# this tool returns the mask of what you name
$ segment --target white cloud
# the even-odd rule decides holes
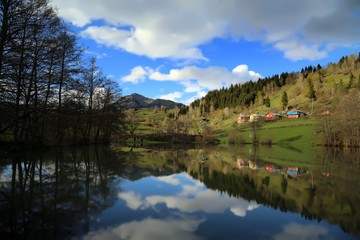
[[[257,80],[261,75],[253,71],[249,71],[247,65],[238,65],[231,73],[224,67],[213,66],[206,68],[201,68],[194,66],[188,66],[181,69],[171,69],[167,74],[156,71],[150,74],[149,78],[153,80],[162,81],[177,81],[181,84],[185,86],[187,92],[198,92],[202,90],[210,90],[219,89],[222,87],[227,87],[232,84],[243,83],[250,80]]]
[[[338,46],[353,46],[359,43],[360,35],[360,17],[358,13],[360,9],[360,2],[355,0],[351,1],[335,0],[305,0],[299,1],[277,0],[270,1],[266,0],[240,0],[214,1],[202,0],[192,1],[174,0],[168,1],[156,0],[139,2],[130,0],[75,0],[69,1],[53,0],[53,4],[59,7],[59,15],[77,26],[85,28],[82,33],[83,37],[90,38],[101,44],[133,53],[155,58],[207,59],[198,47],[216,38],[225,38],[232,37],[238,39],[255,40],[273,46],[277,49],[284,52],[285,57],[293,60],[306,59],[317,59],[325,57],[329,50],[327,45]],[[95,20],[100,20],[104,20],[102,25],[97,21],[95,27]]]
[[[184,90],[183,92],[177,91],[157,96],[156,98],[166,99],[174,101],[180,101],[183,96],[187,93],[195,93],[196,95],[186,100],[182,101],[185,104],[189,104],[193,101],[206,95],[207,91],[217,89],[224,87],[228,87],[233,84],[243,83],[250,80],[257,80],[262,77],[260,74],[248,69],[247,65],[243,64],[236,67],[231,71],[228,71],[225,67],[213,66],[205,68],[201,68],[194,66],[189,66],[178,69],[172,69],[167,73],[163,73],[158,70],[155,70],[148,67],[137,66],[132,69],[130,74],[122,78],[122,82],[130,82],[135,84],[144,81],[148,79],[156,81],[167,81],[176,82],[183,86]]]
[[[172,81],[179,81],[179,82],[196,80],[198,85],[203,88],[210,89],[216,89],[221,87],[226,82],[236,82],[236,77],[232,74],[224,67],[216,67],[214,66],[206,68],[201,68],[194,66],[190,66],[180,69],[174,69],[170,70],[168,74],[161,73],[159,72],[155,72],[150,75],[150,79],[161,81],[169,80]]]
[[[183,95],[184,94],[178,91],[176,91],[174,92],[163,95],[157,97],[157,98],[162,99],[164,99],[173,101],[178,102],[180,98],[181,99]]]
[[[81,10],[82,9],[70,7],[66,9],[60,9],[61,16],[69,21],[76,26],[82,27],[91,22],[90,18],[86,15],[88,14],[84,12]]]
[[[200,91],[196,93],[196,94],[189,98],[181,102],[184,103],[182,104],[189,105],[196,100],[201,98],[205,96],[208,93],[205,91]]]
[[[136,84],[140,82],[143,82],[152,70],[150,68],[146,67],[145,68],[141,66],[137,66],[132,69],[130,74],[126,76],[121,79],[124,82],[130,82]]]
[[[284,52],[286,57],[293,60],[302,60],[306,59],[313,60],[318,60],[326,57],[328,52],[324,51],[320,51],[318,50],[318,46],[314,45],[312,46],[308,46],[304,44],[299,43],[295,41],[290,41],[288,42],[279,42],[275,44],[275,48],[276,48]]]
[[[248,66],[244,64],[240,65],[239,65],[232,70],[232,74],[233,73],[238,76],[242,79],[249,80],[256,80],[263,77],[260,74],[250,70],[249,72],[248,67]]]

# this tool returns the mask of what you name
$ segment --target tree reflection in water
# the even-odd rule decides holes
[[[117,183],[119,179],[115,177],[116,171],[122,168],[121,162],[114,164],[110,161],[115,158],[108,149],[96,147],[91,148],[68,150],[60,150],[56,152],[40,153],[18,152],[4,160],[12,164],[2,167],[0,189],[0,207],[2,215],[0,219],[0,229],[2,237],[10,238],[19,237],[28,239],[59,238],[88,232],[91,220],[95,222],[102,210],[114,204],[118,190]]]
[[[340,226],[344,232],[348,232],[355,236],[360,236],[360,191],[359,172],[360,174],[359,154],[328,151],[317,153],[313,159],[308,159],[306,151],[296,152],[303,161],[282,158],[270,162],[266,156],[277,153],[276,147],[261,149],[244,150],[212,147],[190,148],[181,146],[172,146],[168,148],[111,148],[98,146],[89,148],[61,149],[57,151],[37,152],[20,152],[1,156],[2,162],[0,166],[0,233],[2,237],[9,238],[19,237],[29,239],[68,238],[85,235],[92,231],[104,212],[125,199],[133,199],[137,192],[121,192],[123,178],[136,182],[148,176],[168,176],[156,178],[162,182],[175,173],[185,172],[202,183],[210,191],[223,193],[240,202],[247,201],[285,212],[299,213],[305,220],[327,221],[332,224]],[[147,219],[135,220],[123,216],[121,227],[112,229],[116,231],[120,230],[127,236],[133,235],[138,223],[146,222],[169,229],[171,224],[163,219]],[[319,236],[325,233],[321,226],[290,224],[283,226],[283,232],[278,234],[279,238],[294,236],[298,229],[306,229]],[[180,233],[188,234],[193,227],[201,229],[206,224],[205,219],[201,218],[187,226],[183,220],[173,223],[186,226]],[[181,204],[192,203],[191,199],[181,199],[176,206],[171,207],[183,212],[190,211]],[[157,201],[169,207],[168,198],[159,196]],[[243,215],[240,211],[232,209],[234,215]],[[125,201],[131,207],[138,202]],[[144,191],[150,192],[155,190],[146,186]],[[108,228],[114,223],[109,220],[108,225],[102,227]],[[112,236],[100,230],[102,236]],[[121,216],[122,212],[116,214]]]

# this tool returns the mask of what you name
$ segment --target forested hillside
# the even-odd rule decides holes
[[[254,81],[250,81],[243,84],[232,85],[228,88],[224,88],[210,92],[204,97],[191,103],[190,106],[194,109],[198,109],[203,114],[209,113],[210,111],[227,108],[235,108],[239,111],[251,112],[252,111],[266,111],[270,110],[277,111],[282,111],[289,105],[293,105],[310,113],[315,113],[323,109],[335,107],[341,97],[348,93],[353,88],[360,88],[360,53],[359,56],[353,55],[343,57],[336,63],[330,63],[326,66],[306,66],[297,72],[290,73],[286,72]]]
[[[204,97],[191,103],[190,111],[189,115],[209,117],[215,120],[217,116],[223,116],[217,122],[231,118],[234,123],[238,114],[243,113],[249,114],[254,113],[260,113],[265,114],[270,111],[276,112],[284,114],[290,105],[307,113],[308,118],[316,119],[319,124],[323,145],[338,146],[360,146],[360,53],[342,57],[337,63],[328,63],[327,66],[307,66],[296,72],[288,73],[286,72],[256,81],[250,81],[244,84],[232,85],[228,88],[211,91]]]

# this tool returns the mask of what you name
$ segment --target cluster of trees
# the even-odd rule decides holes
[[[330,146],[355,147],[360,147],[360,107],[359,109],[360,101],[360,89],[352,88],[341,100],[338,106],[332,115],[327,117],[323,119],[324,139],[324,144]]]
[[[281,99],[282,109],[286,108],[290,98],[297,97],[304,91],[304,96],[310,100],[311,106],[304,107],[313,112],[314,104],[318,99],[322,103],[333,98],[335,93],[342,94],[346,93],[352,88],[360,88],[360,75],[355,75],[360,67],[360,52],[357,56],[353,54],[349,56],[342,57],[337,64],[329,63],[327,67],[323,68],[320,64],[314,66],[310,65],[303,68],[298,72],[294,72],[290,73],[286,72],[269,77],[263,78],[256,81],[251,81],[241,84],[231,85],[230,87],[208,92],[206,96],[191,103],[190,105],[192,109],[198,109],[201,115],[220,109],[231,108],[238,108],[242,109],[255,107],[263,105],[268,108],[272,107],[271,100],[272,94],[281,89],[284,85],[289,84],[296,85],[296,82],[301,82],[295,87],[290,89],[289,95],[285,92]],[[333,73],[340,73],[346,78],[349,76],[349,81],[344,84],[342,80],[338,83],[329,76]],[[321,88],[326,84],[331,87]]]
[[[1,194],[0,198],[1,202],[0,209],[1,213],[0,224],[2,238],[11,239],[35,239],[72,238],[74,233],[80,229],[88,232],[91,221],[99,216],[103,210],[114,205],[117,199],[117,193],[114,189],[116,183],[113,178],[114,175],[122,175],[125,169],[126,161],[119,161],[119,157],[106,146],[96,146],[89,148],[77,148],[70,151],[51,151],[44,153],[29,154],[22,152],[12,157],[2,156],[2,162],[9,162],[9,174],[2,175],[2,183],[0,187]],[[117,161],[115,165],[110,163]]]
[[[319,63],[316,67],[314,66],[309,65],[309,66],[306,67],[301,69],[301,73],[302,73],[304,77],[307,77],[309,73],[314,73],[321,70],[322,68],[320,64]]]
[[[196,100],[189,105],[194,109],[197,108],[201,108],[201,113],[207,113],[213,110],[222,109],[229,107],[244,107],[248,108],[258,100],[261,100],[267,107],[271,106],[270,100],[267,94],[271,94],[274,90],[282,87],[287,83],[294,81],[298,76],[294,73],[288,73],[286,72],[279,75],[275,75],[271,77],[267,77],[259,80],[255,82],[251,81],[241,84],[232,85],[228,88],[223,88],[219,90],[215,90],[208,92],[208,94],[201,99]]]
[[[121,110],[115,103],[120,94],[120,89],[116,83],[106,78],[97,65],[95,58],[85,59],[82,48],[78,43],[75,35],[71,33],[66,25],[57,15],[53,8],[49,6],[48,0],[1,0],[0,5],[0,133],[10,135],[14,143],[30,143],[35,144],[52,143],[57,144],[65,141],[78,142],[98,142],[109,141],[111,134],[116,131],[119,125]]]

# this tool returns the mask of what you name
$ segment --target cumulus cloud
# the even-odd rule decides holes
[[[197,92],[204,89],[211,90],[218,89],[222,87],[226,87],[232,84],[243,83],[250,80],[256,80],[262,76],[260,74],[253,71],[249,71],[247,65],[239,65],[232,70],[232,73],[223,67],[213,66],[206,68],[201,68],[194,66],[188,66],[181,69],[172,69],[167,73],[161,73],[158,71],[153,72],[149,77],[150,79],[160,81],[177,81],[182,84],[186,87],[186,92]]]
[[[255,81],[262,77],[261,74],[258,73],[249,69],[247,65],[243,64],[237,66],[231,71],[227,70],[225,67],[213,66],[202,68],[194,66],[189,66],[178,69],[172,69],[167,73],[163,73],[158,70],[155,70],[148,67],[137,66],[132,69],[130,74],[122,78],[122,82],[130,82],[135,84],[148,79],[156,81],[169,81],[176,82],[183,86],[184,90],[183,92],[177,91],[159,96],[156,98],[166,99],[176,101],[183,97],[184,93],[197,93],[192,99],[188,99],[186,102],[191,102],[191,100],[205,96],[207,91],[229,86],[232,84],[236,84],[243,83],[250,80],[254,80]]]
[[[152,71],[149,67],[148,67],[137,66],[132,69],[130,74],[126,76],[121,79],[124,82],[130,82],[136,84],[140,82],[143,82]]]
[[[157,98],[162,99],[164,99],[173,101],[177,102],[178,100],[182,98],[183,94],[182,92],[177,91],[163,95],[158,96]]]
[[[263,77],[260,74],[255,72],[251,70],[249,72],[248,67],[248,66],[244,64],[240,65],[239,65],[232,70],[232,73],[240,77],[243,81],[250,80],[256,80]]]
[[[290,41],[288,42],[280,42],[275,44],[275,48],[284,51],[286,57],[293,60],[301,60],[305,59],[314,60],[318,60],[326,57],[328,53],[324,50],[318,50],[318,46],[316,45],[308,46],[304,44],[299,43],[295,41]]]
[[[285,57],[293,60],[306,59],[314,60],[325,57],[330,49],[328,45],[334,46],[355,45],[359,43],[360,35],[359,27],[360,23],[360,2],[356,0],[345,1],[341,0],[305,0],[299,1],[277,0],[270,1],[264,0],[255,1],[245,0],[210,1],[206,0],[189,1],[177,0],[166,1],[158,0],[138,2],[130,0],[75,0],[69,1],[53,0],[53,4],[58,7],[60,16],[71,22],[75,25],[83,28],[82,37],[90,38],[103,45],[124,50],[136,54],[156,58],[207,59],[198,47],[216,38],[226,38],[230,37],[238,39],[243,38],[250,41],[254,40],[269,44],[283,52]],[[99,25],[95,20],[103,20],[104,24]]]

